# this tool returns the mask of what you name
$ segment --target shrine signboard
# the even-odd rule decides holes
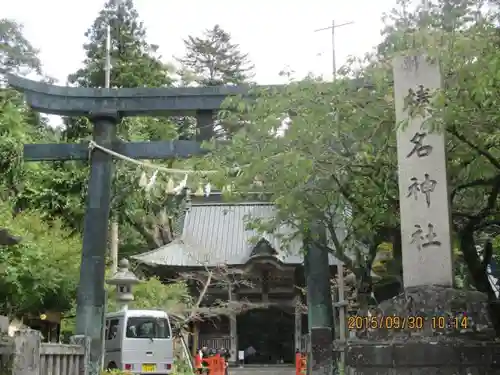
[[[426,107],[430,106],[433,92],[441,87],[441,77],[438,64],[432,62],[424,56],[408,56],[394,59],[394,90],[396,111],[399,184],[404,287],[431,285],[453,286],[453,278],[449,200],[446,166],[446,157],[445,136],[443,131],[431,131],[427,121],[430,115]]]

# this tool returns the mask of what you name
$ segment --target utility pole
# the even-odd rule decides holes
[[[112,272],[113,276],[117,271],[118,263],[118,258],[119,236],[118,220],[115,213],[114,217],[112,217],[110,231],[110,253],[112,261]],[[106,46],[105,65],[104,69],[105,73],[105,88],[110,88],[111,62],[111,27],[109,22],[107,26],[106,41]]]
[[[323,223],[315,218],[312,218],[304,240],[305,255],[304,258],[304,269],[307,292],[308,320],[308,327],[310,343],[310,349],[307,360],[307,375],[329,375],[334,374],[335,365],[333,358],[333,341],[335,336],[334,332],[333,315],[333,306],[330,285],[330,276],[329,255],[326,249],[327,242],[325,227]]]
[[[107,26],[106,41],[106,47],[105,66],[104,68],[105,72],[105,88],[110,88],[110,84],[111,64],[111,28],[109,22]]]
[[[310,238],[305,238],[305,245],[306,253],[304,259],[305,276],[307,289],[308,320],[311,351],[308,356],[308,375],[315,375],[332,374],[336,372],[333,354],[333,342],[335,338],[335,333],[333,304],[330,286],[330,276],[329,257],[328,252],[320,245],[327,245],[326,232],[324,225],[320,222],[312,222],[309,231]],[[337,25],[333,19],[331,27],[314,30],[316,32],[331,29],[332,37],[332,77],[335,82],[337,72],[336,63],[335,28],[348,25],[354,22],[349,22]],[[339,318],[341,339],[345,339],[345,315],[342,311]],[[336,266],[339,273],[339,283],[343,283],[343,266]],[[343,304],[344,296],[343,285],[339,287],[339,302]],[[341,354],[341,363],[344,359]]]
[[[337,25],[333,19],[332,21],[332,25],[328,27],[315,30],[313,31],[316,32],[327,30],[331,30],[331,34],[332,40],[331,39],[332,49],[332,70],[333,80],[337,79],[336,78],[336,74],[337,70],[336,65],[336,57],[335,36],[335,29],[341,27],[355,23],[353,21],[340,24]]]
[[[110,238],[110,252],[112,260],[112,278],[117,271],[118,263],[118,223],[115,217],[111,219]],[[105,73],[105,88],[110,89],[111,61],[111,28],[109,22],[108,23],[106,33],[106,50],[104,71]],[[104,293],[105,302],[102,310],[101,325],[102,328],[101,333],[102,342],[101,353],[101,370],[104,370],[105,349],[106,319],[108,294],[105,288]]]

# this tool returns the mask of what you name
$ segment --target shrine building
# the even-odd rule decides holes
[[[163,280],[170,280],[180,273],[224,266],[238,271],[236,275],[244,279],[243,283],[232,283],[225,287],[220,284],[210,285],[203,301],[203,306],[210,306],[218,301],[235,301],[234,305],[238,307],[218,316],[209,316],[200,322],[193,323],[190,346],[193,351],[203,346],[230,349],[231,361],[238,361],[238,351],[256,352],[245,359],[247,363],[262,364],[293,363],[296,350],[300,350],[302,337],[308,330],[303,291],[305,287],[302,248],[302,239],[293,240],[285,251],[281,246],[281,241],[273,235],[259,235],[255,230],[248,230],[246,224],[250,218],[270,219],[274,213],[272,204],[261,201],[233,203],[222,202],[218,196],[199,202],[194,199],[181,222],[178,236],[173,242],[154,250],[132,257],[147,274],[156,276]],[[332,277],[336,274],[338,261],[331,254],[329,260]],[[291,233],[291,229],[284,227],[277,232],[281,234]],[[254,307],[259,303],[262,307],[245,309],[245,303]],[[192,293],[196,295],[198,289],[193,286]]]

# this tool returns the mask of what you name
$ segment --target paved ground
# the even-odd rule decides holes
[[[243,368],[235,367],[230,367],[229,371],[229,375],[260,375],[258,374],[267,375],[295,375],[295,367],[292,365],[271,365],[267,366],[261,365],[248,365]]]

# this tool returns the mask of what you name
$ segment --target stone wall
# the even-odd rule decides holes
[[[27,329],[16,331],[13,337],[8,336],[0,333],[0,375],[86,375],[89,373],[87,366],[90,344],[90,339],[83,336],[74,336],[71,338],[72,344],[68,345],[52,343],[41,343],[41,333],[35,330]]]
[[[437,340],[425,342],[421,341],[397,342],[372,342],[366,341],[352,342],[349,346],[346,361],[349,365],[349,369],[346,373],[350,375],[452,375],[487,375],[500,374],[500,344],[489,342],[466,342],[457,339],[453,339],[447,342]]]
[[[488,315],[488,305],[486,296],[476,291],[466,291],[437,286],[409,288],[402,294],[380,304],[371,316],[361,315],[355,317],[362,326],[357,331],[357,338],[349,342],[346,351],[347,374],[352,375],[492,375],[500,375],[500,342],[495,340],[495,333]],[[437,323],[445,321],[444,328]],[[395,327],[395,322],[399,320],[399,327]],[[415,322],[418,317],[418,328]]]

